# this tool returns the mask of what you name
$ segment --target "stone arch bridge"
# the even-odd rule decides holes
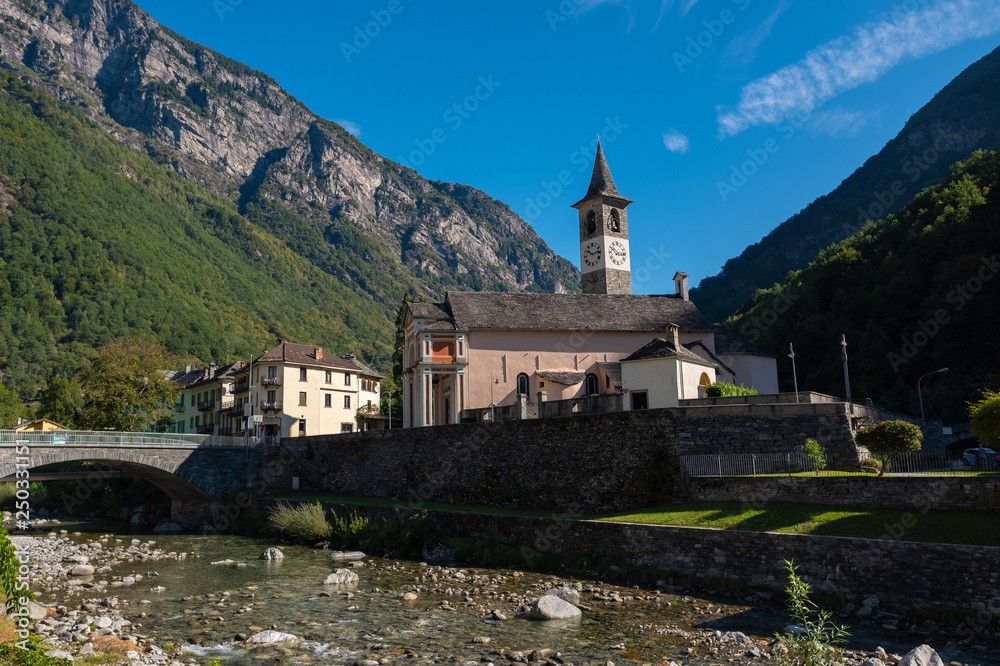
[[[0,431],[0,479],[12,481],[18,470],[30,470],[59,462],[82,461],[98,463],[146,480],[158,487],[172,500],[172,519],[189,522],[216,516],[220,507],[219,503],[224,494],[245,487],[251,470],[254,440],[196,435],[73,431],[58,430],[46,432],[24,432]],[[101,485],[80,478],[76,490],[63,496],[63,503],[69,511],[85,511],[100,500],[99,491]]]

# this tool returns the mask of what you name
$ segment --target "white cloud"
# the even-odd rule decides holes
[[[338,119],[333,121],[341,126],[348,132],[354,136],[359,137],[361,133],[361,129],[359,125],[355,122],[348,120]]]
[[[832,137],[842,136],[853,137],[868,124],[870,116],[866,111],[853,111],[840,106],[814,113],[810,118],[808,128],[812,133],[826,134]]]
[[[720,136],[735,135],[752,126],[778,123],[795,113],[804,115],[843,92],[874,81],[900,63],[918,59],[969,39],[987,36],[1000,30],[1000,5],[994,0],[940,0],[931,6],[917,11],[896,13],[884,20],[867,23],[856,28],[851,35],[844,36],[813,49],[800,61],[750,83],[743,88],[736,108],[719,107],[718,120]]]
[[[663,134],[663,141],[666,148],[674,153],[682,154],[689,151],[689,138],[675,129],[671,129]]]
[[[758,47],[769,37],[776,22],[791,6],[791,0],[780,0],[779,4],[772,10],[761,24],[753,30],[736,37],[728,46],[722,56],[723,62],[745,65],[749,64],[754,58]]]
[[[576,10],[578,15],[599,7],[613,5],[622,7],[629,13],[629,19],[627,30],[631,31],[636,22],[637,13],[633,7],[633,0],[580,0]],[[651,29],[656,30],[664,17],[673,7],[675,0],[660,0],[660,7],[656,20]],[[698,0],[685,0],[687,7],[683,10],[685,11]]]
[[[681,9],[681,14],[686,15],[690,10],[699,0],[685,0],[685,2]]]

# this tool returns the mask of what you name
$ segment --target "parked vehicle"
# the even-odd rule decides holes
[[[997,452],[988,448],[967,448],[963,455],[963,461],[965,465],[972,466],[976,466],[992,468],[997,466]]]

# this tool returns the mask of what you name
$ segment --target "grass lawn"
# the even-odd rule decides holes
[[[572,516],[580,519],[750,531],[761,531],[881,539],[895,538],[909,541],[994,546],[1000,546],[1000,518],[996,514],[981,512],[959,512],[849,509],[810,504],[768,503],[758,510],[736,502],[721,503],[696,502],[626,513]],[[394,507],[399,506],[408,508],[408,504],[385,499],[325,494],[312,492],[283,491],[274,495],[275,499],[330,502],[368,506]],[[428,502],[411,508],[433,511],[445,511],[531,517],[567,517],[549,512],[457,505]]]
[[[1000,546],[1000,517],[991,513],[931,511],[923,514],[919,511],[850,509],[818,505],[783,503],[769,503],[758,509],[734,502],[720,503],[696,502],[655,509],[604,516],[598,520],[750,531],[760,531],[882,539],[896,538],[909,541],[995,546]]]

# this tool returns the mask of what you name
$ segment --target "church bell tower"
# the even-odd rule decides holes
[[[572,206],[579,214],[580,246],[583,294],[631,294],[630,252],[628,236],[628,224],[626,207],[633,202],[619,194],[615,186],[600,143],[598,143],[591,183],[584,198]]]

